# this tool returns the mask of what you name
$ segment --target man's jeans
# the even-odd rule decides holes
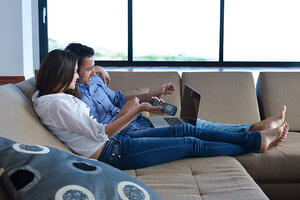
[[[247,132],[247,131],[251,125],[229,125],[215,124],[205,121],[199,120],[196,127],[191,125],[187,124],[164,128],[155,128],[145,127],[145,129],[116,134],[116,135],[107,142],[98,160],[105,162],[120,169],[136,169],[180,159],[188,157],[232,156],[253,152],[259,152],[261,141],[260,132]]]
[[[244,132],[248,131],[252,124],[228,124],[218,123],[214,123],[207,121],[198,119],[196,125],[197,128],[207,129],[219,131],[234,132]]]

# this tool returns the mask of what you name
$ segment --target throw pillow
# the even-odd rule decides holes
[[[123,94],[126,95],[137,95],[147,93],[149,92],[149,88],[135,88],[133,89],[126,89],[122,90]],[[149,112],[141,112],[141,113],[144,117],[148,117],[150,116]]]
[[[111,166],[99,161],[82,157],[77,155],[61,151],[57,149],[38,145],[29,145],[17,143],[6,138],[0,137],[0,179],[2,184],[6,189],[11,199],[50,200],[94,200],[105,199],[138,200],[161,199],[155,193],[144,184],[140,182],[131,176]]]

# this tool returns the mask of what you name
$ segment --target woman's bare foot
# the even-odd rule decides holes
[[[268,150],[269,148],[269,146],[273,146],[272,143],[281,138],[283,134],[285,129],[284,128],[285,126],[283,122],[281,125],[276,128],[272,129],[264,130],[260,132],[261,136],[261,143],[260,152],[264,152]]]
[[[279,126],[285,121],[286,106],[284,105],[281,110],[281,111],[274,115],[262,121],[255,123],[250,127],[249,131],[260,131],[277,128]]]
[[[286,139],[287,135],[288,135],[289,127],[287,122],[285,122],[284,125],[284,129],[282,134],[281,137],[280,137],[269,145],[268,150],[272,148],[277,146]]]

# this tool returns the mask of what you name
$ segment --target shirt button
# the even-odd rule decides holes
[[[118,158],[121,158],[121,155],[119,155]]]
[[[112,152],[112,156],[115,156],[114,152],[113,154]]]

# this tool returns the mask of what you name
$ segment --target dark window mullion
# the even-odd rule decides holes
[[[224,41],[224,1],[226,0],[220,0],[220,36],[219,43],[220,41],[219,46],[219,66],[220,68],[223,67],[223,57],[224,53],[223,49]]]
[[[131,63],[132,63],[133,59],[133,44],[132,27],[132,0],[128,0],[128,62]]]
[[[48,22],[47,17],[48,19],[47,4],[47,0],[40,0],[38,1],[39,23],[39,40],[40,58],[40,62],[48,52]]]

